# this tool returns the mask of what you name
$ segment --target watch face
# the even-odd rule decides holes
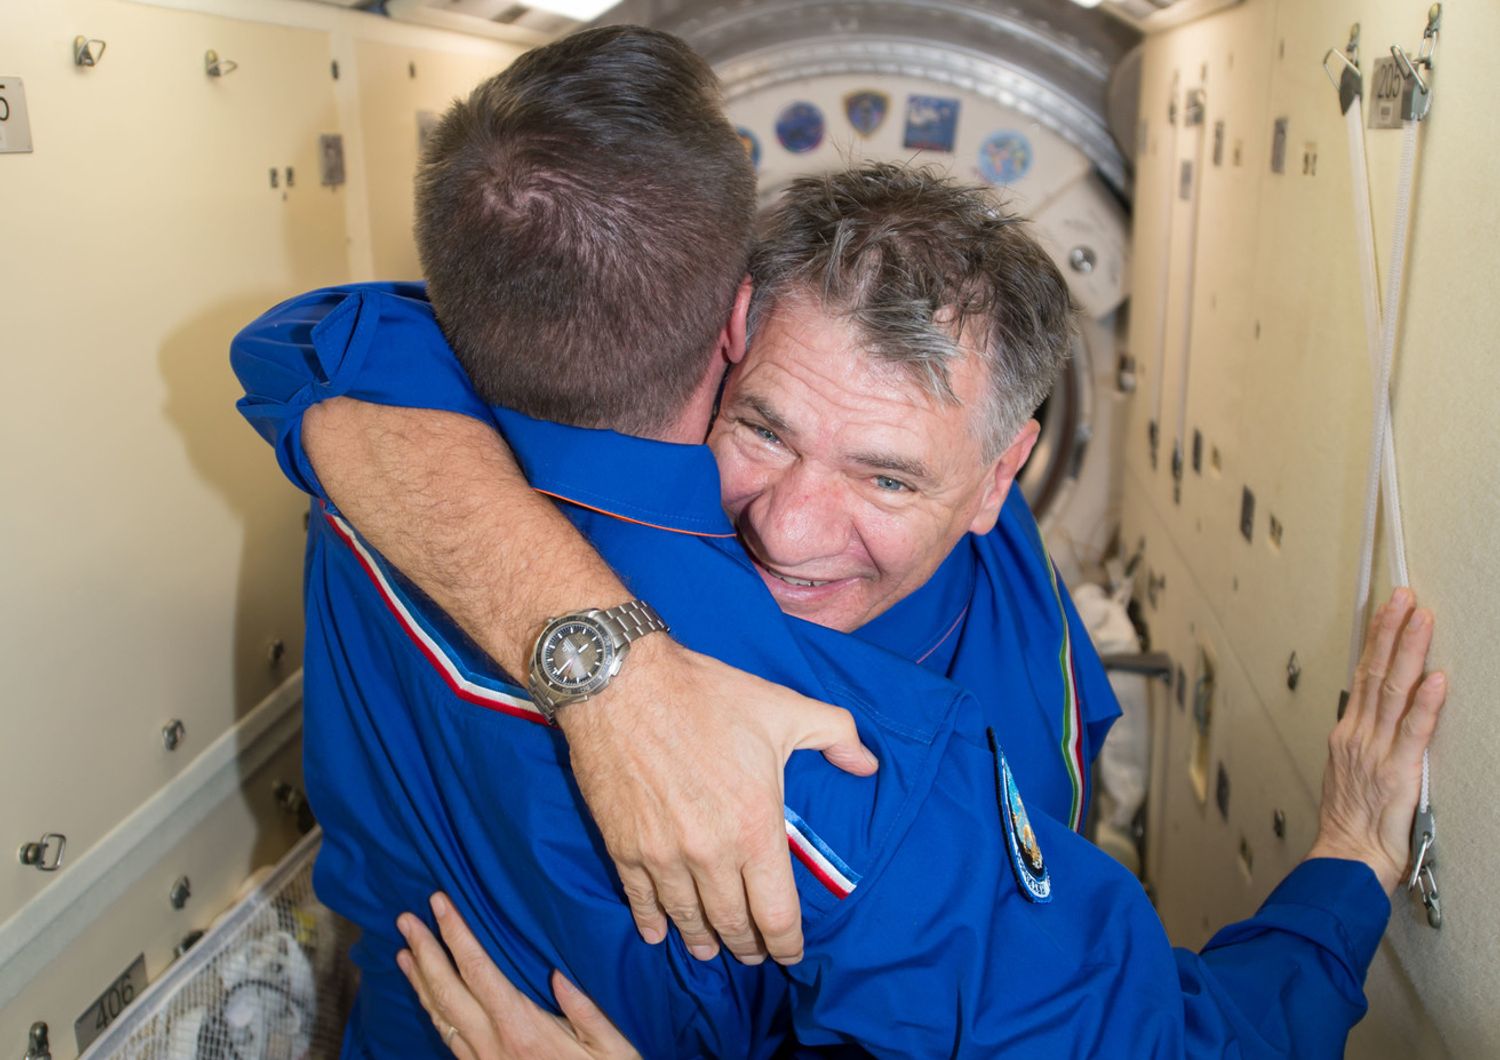
[[[541,647],[540,660],[549,682],[560,688],[572,691],[586,688],[604,671],[614,651],[602,631],[592,623],[576,620],[567,620],[549,631]]]

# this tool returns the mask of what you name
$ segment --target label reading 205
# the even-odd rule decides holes
[[[79,1052],[83,1052],[124,1010],[144,989],[147,984],[146,969],[144,954],[140,954],[128,967],[75,1022],[75,1035]]]

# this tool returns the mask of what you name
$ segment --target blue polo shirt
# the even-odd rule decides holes
[[[532,484],[564,501],[563,508],[636,593],[654,602],[685,645],[850,710],[882,768],[874,778],[850,778],[810,752],[794,755],[786,774],[786,827],[804,919],[807,959],[791,969],[692,959],[675,933],[656,948],[639,942],[607,857],[568,772],[565,746],[515,686],[323,503],[316,506],[307,548],[306,761],[308,792],[326,834],[315,877],[322,898],[365,930],[355,955],[365,973],[347,1044],[352,1056],[436,1055],[441,1045],[394,968],[394,915],[445,888],[504,972],[535,1000],[550,1007],[547,973],[559,966],[586,989],[646,1056],[768,1055],[792,1033],[803,1046],[857,1045],[880,1055],[1223,1055],[1340,1055],[1347,1030],[1363,1012],[1362,979],[1388,917],[1388,902],[1366,866],[1323,859],[1300,866],[1254,918],[1221,932],[1200,955],[1171,950],[1140,885],[1117,865],[1035,804],[978,698],[901,654],[782,615],[738,546],[719,505],[717,475],[708,450],[547,424],[493,409]],[[380,357],[430,339],[430,311],[388,289],[317,295],[279,307],[236,340],[235,365],[249,394],[242,408],[275,443],[296,480],[317,489],[295,437],[299,414]],[[1061,686],[1081,651],[1076,645],[1056,658]]]

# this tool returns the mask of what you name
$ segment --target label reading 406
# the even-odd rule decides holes
[[[144,989],[147,984],[146,969],[144,954],[140,954],[128,967],[75,1022],[75,1033],[78,1049],[81,1054],[124,1010]]]

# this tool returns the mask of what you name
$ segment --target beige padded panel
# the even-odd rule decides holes
[[[232,409],[239,390],[226,356],[232,334],[259,312],[293,293],[362,275],[414,277],[410,197],[418,107],[436,110],[512,59],[519,49],[308,4],[203,0],[226,15],[113,0],[0,2],[0,75],[25,79],[35,153],[0,156],[0,315],[4,516],[0,536],[7,559],[0,667],[7,684],[0,734],[8,758],[0,783],[0,913],[15,938],[43,923],[33,898],[77,868],[108,833],[157,794],[300,666],[304,497],[285,483],[268,450]],[[142,950],[155,977],[183,935],[220,912],[249,869],[278,859],[295,834],[270,797],[273,780],[300,780],[295,743],[240,788],[94,921],[64,912],[80,935],[0,1012],[0,1040],[18,1056],[31,1019],[46,1019],[59,1060],[72,1055],[72,1020]],[[16,846],[51,830],[67,834],[67,863],[53,876],[15,863]],[[319,134],[345,134],[347,186],[319,184]],[[80,32],[108,42],[97,67],[75,67],[71,39]],[[172,878],[190,874],[195,897],[180,913],[165,901]],[[162,726],[173,717],[186,723],[186,740],[175,753],[163,749]],[[239,67],[219,80],[203,72],[207,48]],[[278,666],[267,661],[273,639],[285,646]]]
[[[1161,696],[1150,870],[1175,940],[1197,945],[1209,928],[1247,913],[1310,841],[1325,745],[1344,671],[1368,441],[1370,373],[1364,347],[1344,128],[1319,60],[1360,20],[1366,68],[1394,42],[1417,46],[1428,5],[1390,0],[1249,0],[1234,8],[1147,41],[1141,112],[1148,136],[1138,175],[1131,346],[1144,373],[1128,431],[1125,542],[1147,538],[1147,566],[1168,581],[1150,618],[1157,644],[1191,665],[1197,639],[1213,640],[1221,672],[1207,809],[1199,808],[1185,778],[1191,720]],[[1432,117],[1424,128],[1403,334],[1393,395],[1413,586],[1439,615],[1435,662],[1452,673],[1454,694],[1433,754],[1434,797],[1442,838],[1443,932],[1434,932],[1402,895],[1369,983],[1373,1011],[1352,1039],[1352,1055],[1500,1055],[1500,1011],[1493,1006],[1493,984],[1500,980],[1500,910],[1487,898],[1500,850],[1500,824],[1490,807],[1500,741],[1483,705],[1500,669],[1492,644],[1500,613],[1494,527],[1500,519],[1500,474],[1494,466],[1500,359],[1490,322],[1497,276],[1493,239],[1500,230],[1500,152],[1493,135],[1490,62],[1500,39],[1500,7],[1477,0],[1445,3]],[[1173,503],[1169,468],[1177,389],[1175,319],[1169,329],[1162,459],[1152,471],[1146,443],[1162,286],[1162,179],[1176,180],[1163,116],[1173,69],[1193,88],[1207,65],[1209,150],[1216,120],[1227,123],[1224,165],[1204,167],[1187,434],[1203,430],[1203,471],[1186,470],[1181,504]],[[1400,132],[1368,132],[1380,267],[1387,265]],[[1270,173],[1272,121],[1288,118],[1286,173]],[[1229,821],[1213,805],[1212,779],[1220,761],[1231,778]],[[1257,498],[1253,541],[1239,535],[1240,492],[1247,484]],[[1288,839],[1275,840],[1268,815],[1277,807],[1288,814]],[[1295,650],[1303,670],[1297,690],[1288,689],[1285,664]],[[1182,289],[1182,213],[1178,213],[1175,289]],[[1279,548],[1269,541],[1271,514],[1286,527]],[[1241,839],[1253,856],[1247,884]]]
[[[418,110],[441,115],[455,99],[466,96],[476,84],[504,68],[522,49],[493,56],[446,53],[373,41],[357,41],[356,50],[360,88],[359,115],[366,146],[367,180],[374,277],[381,279],[417,279],[421,273],[412,237],[413,209],[412,180],[418,158]]]
[[[49,830],[65,833],[74,859],[300,665],[300,564],[305,506],[231,408],[239,390],[228,365],[227,346],[236,328],[289,292],[341,280],[346,274],[344,215],[337,193],[317,186],[318,132],[335,130],[327,35],[102,0],[8,4],[0,18],[0,69],[25,77],[36,153],[0,157],[0,195],[7,204],[0,281],[6,300],[0,478],[7,512],[0,535],[8,562],[0,669],[7,677],[6,747],[25,750],[0,777],[0,834],[8,847]],[[51,878],[13,866],[0,873],[0,920],[8,916]],[[70,40],[80,30],[109,43],[100,65],[85,71],[73,65]],[[187,740],[174,754],[163,750],[161,728],[172,717],[185,721]],[[240,66],[217,82],[203,72],[208,47]],[[295,187],[270,188],[269,169],[293,167]],[[286,645],[280,667],[267,665],[267,645],[275,637]]]

